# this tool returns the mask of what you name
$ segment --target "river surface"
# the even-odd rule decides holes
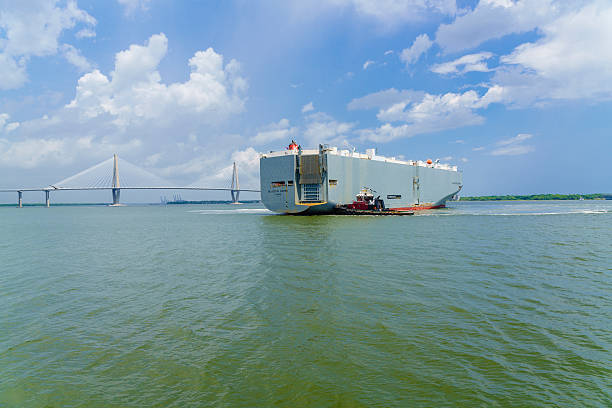
[[[612,201],[546,202],[451,203],[448,209],[424,212],[412,217],[330,216],[295,217],[273,215],[257,205],[204,205],[102,207],[0,208],[0,407],[284,407],[575,406],[612,407]]]

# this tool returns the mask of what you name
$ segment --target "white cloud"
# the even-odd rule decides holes
[[[67,60],[69,62],[76,67],[82,72],[91,71],[92,67],[88,60],[83,56],[81,54],[76,48],[71,45],[67,44],[63,44],[61,48],[64,56]]]
[[[518,134],[517,136],[508,139],[502,140],[497,143],[497,148],[491,152],[491,155],[497,156],[508,155],[522,155],[533,151],[536,149],[530,145],[526,145],[522,142],[532,138],[532,134]]]
[[[169,177],[175,177],[199,175],[203,176],[212,172],[214,168],[219,166],[222,161],[221,156],[206,154],[200,156],[194,157],[189,160],[174,164],[164,167],[159,170],[160,174]],[[194,185],[201,185],[196,181]],[[153,160],[155,160],[154,156]]]
[[[521,143],[526,140],[531,139],[533,136],[530,134],[518,134],[517,136],[507,139],[498,142],[498,145],[503,146],[516,144]]]
[[[101,157],[108,158],[114,153],[128,152],[140,147],[142,142],[136,139],[122,143],[99,142],[94,146],[90,137],[73,138],[72,137],[43,139],[39,138],[31,138],[15,141],[0,138],[0,167],[8,167],[30,169],[41,165],[60,162],[65,165],[76,160],[85,152],[96,151],[91,157]]]
[[[522,33],[537,29],[538,39],[518,46],[510,53],[499,58],[499,66],[490,66],[493,53],[483,51],[464,55],[454,60],[433,65],[431,71],[446,75],[456,75],[471,72],[495,72],[489,81],[487,94],[483,99],[486,105],[495,102],[521,107],[537,104],[541,105],[557,100],[585,99],[590,100],[612,100],[612,2],[599,0],[585,2],[562,3],[551,0],[482,0],[474,9],[459,16],[450,24],[441,25],[437,33],[436,41],[447,53],[474,47],[490,39],[500,38],[512,33]],[[378,119],[384,122],[403,121],[414,123],[411,119],[413,105],[417,102],[389,90],[350,101],[348,109],[379,108]],[[401,59],[408,66],[415,63],[433,44],[427,35],[423,34],[417,38],[411,47],[402,51]],[[467,109],[461,123],[473,123],[477,118],[466,113],[477,108]],[[389,132],[397,133],[396,127],[386,127]]]
[[[3,113],[1,114],[0,115],[0,133],[4,132],[9,133],[16,129],[20,126],[20,122],[9,122],[10,116],[9,114]]]
[[[167,51],[167,39],[163,33],[152,36],[144,46],[134,45],[116,54],[115,67],[109,78],[97,70],[83,76],[79,79],[75,98],[66,106],[76,111],[84,121],[102,115],[110,115],[116,125],[123,127],[128,125],[153,119],[161,123],[168,123],[182,116],[195,115],[193,119],[206,123],[215,123],[243,110],[245,100],[243,95],[247,87],[246,80],[239,75],[239,64],[234,59],[224,65],[223,56],[209,48],[205,51],[199,51],[188,61],[192,71],[187,82],[167,84],[162,83],[157,67]]]
[[[476,147],[471,150],[475,151],[480,151],[485,150],[485,147],[481,146],[477,147]]]
[[[365,17],[372,18],[381,23],[387,25],[395,25],[404,22],[422,20],[431,14],[446,15],[453,15],[457,12],[455,0],[331,0],[328,4],[352,8],[356,13]]]
[[[526,43],[517,47],[511,54],[501,57],[501,62],[505,65],[497,71],[493,81],[504,88],[504,97],[508,103],[524,104],[536,101],[562,99],[608,99],[612,97],[612,2],[597,1],[577,11],[570,12],[541,27],[542,37],[533,43]]]
[[[256,151],[253,147],[248,147],[244,149],[232,152],[231,155],[222,155],[213,159],[208,155],[197,157],[184,164],[169,167],[162,170],[162,173],[172,174],[181,173],[200,174],[200,176],[195,182],[191,183],[192,186],[209,187],[227,187],[230,185],[233,172],[233,163],[235,162],[238,170],[240,186],[243,189],[259,189],[259,161],[260,153]]]
[[[368,67],[375,63],[375,62],[371,60],[367,60],[363,65],[363,70],[367,70]]]
[[[86,12],[78,8],[75,1],[68,1],[65,7],[56,7],[56,0],[32,0],[27,2],[9,1],[4,0],[1,5],[0,24],[6,37],[3,48],[3,52],[13,56],[24,55],[39,56],[52,55],[56,53],[58,48],[58,38],[64,30],[73,28],[78,22],[91,26],[96,25],[96,20]]]
[[[7,133],[11,132],[17,129],[20,125],[20,123],[18,122],[10,122],[12,123],[8,123],[5,128]]]
[[[3,0],[0,4],[0,54],[0,89],[15,89],[23,85],[28,80],[25,70],[28,59],[32,57],[43,57],[57,54],[59,50],[58,40],[64,31],[72,29],[78,24],[84,24],[90,29],[96,24],[96,20],[86,12],[78,8],[75,1],[67,1],[64,7],[58,6],[56,0],[34,0],[26,2]]]
[[[16,61],[13,57],[0,53],[0,89],[6,90],[7,89],[13,89],[18,88],[24,84],[27,80],[27,75],[25,71],[25,60]]]
[[[491,154],[495,156],[506,155],[521,155],[529,153],[535,150],[534,146],[524,145],[515,145],[511,146],[501,147],[491,152]]]
[[[162,152],[158,152],[151,155],[147,156],[143,164],[147,167],[152,167],[159,163],[162,158],[163,158],[163,154]]]
[[[382,122],[388,122],[374,129],[364,129],[357,131],[362,140],[369,140],[377,142],[387,142],[392,140],[461,127],[480,124],[484,122],[484,118],[476,112],[481,109],[486,109],[490,104],[499,102],[503,100],[503,89],[498,86],[492,86],[482,96],[472,90],[461,93],[448,93],[440,95],[433,95],[419,91],[407,90],[399,91],[393,88],[371,94],[352,100],[348,105],[348,110],[378,108],[377,119]],[[390,122],[406,122],[395,127]]]
[[[314,110],[314,107],[313,102],[309,102],[309,103],[303,106],[301,110],[302,113],[306,113]]]
[[[79,30],[75,35],[76,37],[80,39],[83,38],[92,38],[96,36],[96,32],[94,30],[86,28]]]
[[[280,122],[268,125],[256,134],[256,136],[251,139],[252,144],[258,144],[256,145],[269,143],[275,141],[292,138],[297,132],[297,128],[291,127],[288,119],[284,118],[279,121]]]
[[[69,165],[88,165],[115,152],[126,152],[131,156],[146,157],[145,165],[158,167],[162,161],[186,163],[196,154],[214,156],[216,167],[224,166],[228,160],[227,145],[240,145],[246,138],[218,133],[225,119],[242,111],[244,106],[247,83],[240,75],[239,63],[233,60],[226,63],[223,56],[210,49],[196,52],[189,62],[191,73],[185,82],[164,83],[157,67],[167,51],[167,38],[162,34],[152,36],[145,45],[134,45],[116,55],[114,70],[108,76],[97,70],[87,73],[80,78],[76,87],[76,95],[69,104],[40,118],[20,122],[19,127],[10,124],[8,116],[2,116],[0,165],[10,167],[33,167],[52,164],[54,169]],[[184,184],[187,173],[176,174],[176,183]],[[188,173],[192,176],[203,173]]]
[[[126,14],[130,14],[134,12],[139,9],[144,10],[146,10],[149,2],[151,1],[149,0],[117,0],[120,5],[124,6]]]
[[[434,65],[429,69],[433,72],[440,74],[461,74],[474,71],[479,72],[486,72],[491,71],[487,65],[486,60],[491,58],[493,54],[489,52],[481,52],[479,53],[465,55],[455,60]]]
[[[167,51],[167,37],[162,33],[156,35],[152,35],[144,46],[134,44],[129,47],[129,49],[118,52],[115,57],[115,68],[111,75],[113,82],[117,88],[122,88],[127,85],[142,82],[160,82],[160,77],[156,69],[158,65],[165,55]]]
[[[486,0],[479,3],[474,9],[447,25],[441,25],[437,32],[436,41],[447,53],[474,47],[490,39],[503,37],[512,33],[521,33],[537,29],[538,39],[518,46],[510,53],[500,57],[500,65],[494,68],[488,66],[485,62],[493,56],[489,53],[483,52],[466,55],[453,61],[434,65],[430,70],[442,74],[460,74],[471,71],[496,71],[490,82],[496,89],[498,100],[510,106],[522,107],[547,104],[557,100],[569,100],[584,99],[593,101],[608,100],[612,97],[612,2],[600,0],[571,2],[556,2],[552,0]]]
[[[65,155],[66,140],[51,139],[47,140],[43,139],[29,139],[12,143],[5,139],[0,139],[0,165],[7,167],[32,168],[51,157],[57,159]]]
[[[441,95],[425,94],[421,100],[416,102],[403,101],[379,110],[377,117],[380,121],[387,122],[378,128],[361,130],[361,138],[377,142],[387,142],[395,139],[412,137],[421,134],[429,133],[466,126],[477,125],[484,122],[484,118],[476,113],[477,110],[486,108],[492,103],[498,102],[497,88],[492,87],[482,96],[472,90],[461,93],[448,93]],[[394,127],[388,122],[404,122],[406,123]]]
[[[417,62],[421,55],[425,53],[432,46],[433,42],[429,38],[427,34],[421,34],[416,38],[411,47],[403,50],[400,55],[400,60],[405,63],[407,67]]]
[[[481,0],[473,10],[456,18],[452,23],[439,25],[436,35],[436,41],[445,52],[455,52],[476,47],[486,41],[492,39],[501,38],[509,34],[527,32],[552,20],[559,12],[552,0]]]
[[[0,129],[2,129],[7,122],[10,117],[10,115],[6,113],[2,113],[1,115],[0,113]]]
[[[346,139],[351,131],[355,127],[355,123],[339,122],[322,112],[312,114],[307,117],[307,123],[306,128],[303,134],[308,144],[306,147],[316,147],[318,144],[323,143],[334,145],[346,145]]]
[[[384,52],[384,54],[385,56],[393,54],[395,52],[392,50],[388,50]]]
[[[404,102],[409,103],[420,99],[424,96],[424,92],[409,90],[403,90],[399,91],[393,87],[389,89],[377,92],[358,98],[352,100],[347,106],[348,110],[372,109],[375,108],[386,108],[397,103]]]
[[[387,108],[382,109],[378,112],[377,117],[380,121],[396,121],[403,120],[407,119],[407,113],[404,109],[408,106],[408,102],[401,102],[394,104]]]
[[[463,93],[447,93],[443,95],[436,95],[426,94],[424,98],[418,103],[412,104],[408,110],[405,109],[408,105],[405,101],[394,105],[386,109],[381,109],[377,115],[378,119],[382,121],[397,121],[424,122],[429,121],[434,117],[441,119],[448,115],[454,115],[461,113],[466,118],[472,118],[468,122],[476,121],[480,123],[481,119],[474,116],[472,110],[476,108],[486,107],[484,100],[485,96],[481,97],[474,91],[467,91]]]
[[[461,160],[461,162],[465,163],[469,161],[468,158],[463,157],[459,160]]]

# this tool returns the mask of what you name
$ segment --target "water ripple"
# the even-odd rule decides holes
[[[102,208],[0,209],[0,260],[0,407],[239,406],[612,406],[612,331],[608,322],[612,308],[612,251],[612,206],[607,202],[573,203],[458,203],[445,210],[425,212],[416,217],[274,217],[261,207],[201,206]]]

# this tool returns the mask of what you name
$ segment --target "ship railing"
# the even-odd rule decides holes
[[[419,160],[402,160],[395,157],[388,157],[377,155],[367,154],[355,152],[345,149],[330,148],[326,149],[326,153],[346,157],[350,157],[369,160],[391,163],[407,165],[439,169],[451,171],[458,171],[457,166],[441,163],[429,163]],[[299,153],[295,150],[285,150],[281,151],[271,151],[268,153],[262,153],[261,158],[295,155]],[[302,149],[302,155],[315,155],[319,153],[319,151],[314,149]]]

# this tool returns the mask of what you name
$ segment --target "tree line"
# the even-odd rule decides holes
[[[484,196],[460,197],[460,201],[497,201],[528,200],[578,200],[582,199],[587,200],[612,200],[612,194],[593,193],[595,194],[546,194],[524,195],[498,195]]]

